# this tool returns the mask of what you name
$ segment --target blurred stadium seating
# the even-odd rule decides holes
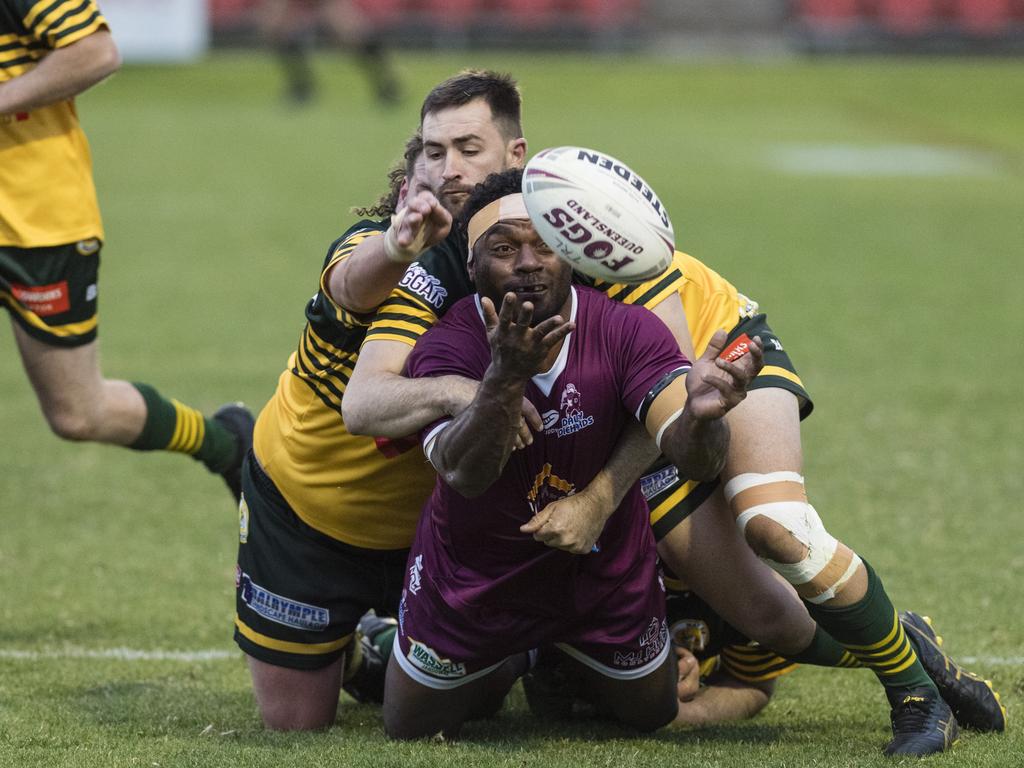
[[[685,0],[439,0],[356,0],[374,25],[398,43],[422,47],[458,45],[475,46],[543,47],[566,46],[632,47],[660,40],[704,40],[709,34],[723,38],[758,33],[787,41],[799,50],[815,52],[1024,52],[1024,0]],[[255,12],[260,0],[209,0],[211,26],[215,43],[247,43],[255,41]]]

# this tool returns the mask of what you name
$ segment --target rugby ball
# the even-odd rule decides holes
[[[665,207],[648,184],[624,163],[602,152],[574,146],[544,149],[529,161],[524,171],[522,188],[525,205],[535,228],[542,239],[576,270],[591,277],[614,283],[640,283],[656,278],[670,266],[674,250],[674,231]]]

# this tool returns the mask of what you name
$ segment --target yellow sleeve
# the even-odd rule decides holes
[[[321,274],[320,283],[320,295],[324,298],[329,310],[333,312],[334,320],[346,326],[353,327],[368,327],[373,316],[372,312],[366,315],[352,312],[335,303],[328,290],[326,284],[327,275],[334,266],[351,255],[359,244],[371,237],[379,236],[383,233],[375,229],[367,229],[354,232],[336,245]]]
[[[751,683],[768,681],[790,672],[799,665],[781,657],[766,649],[756,645],[728,645],[721,652],[721,670],[742,681]]]
[[[46,43],[48,47],[55,49],[67,46],[90,35],[99,30],[108,28],[107,23],[96,4],[91,0],[40,0],[29,6],[22,20],[25,27],[37,40]]]
[[[636,304],[650,309],[654,307],[671,294],[680,292],[684,283],[684,276],[682,254],[676,252],[668,269],[661,275],[648,282],[637,284],[610,283],[599,280],[595,281],[593,287],[603,292],[614,301],[630,304]]]

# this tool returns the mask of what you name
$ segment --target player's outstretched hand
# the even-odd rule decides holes
[[[391,225],[385,234],[385,250],[389,259],[399,262],[409,263],[416,259],[424,250],[439,243],[449,234],[452,223],[451,215],[430,191],[422,191],[408,199],[406,206],[392,217]]]
[[[694,364],[686,379],[688,408],[695,418],[704,420],[720,418],[745,399],[747,388],[763,367],[763,346],[759,336],[750,339],[745,352],[739,356],[731,355],[731,360],[719,357],[726,344],[727,336],[723,330],[715,332],[704,353]]]
[[[578,554],[587,554],[595,551],[595,546],[611,510],[605,501],[585,489],[582,492],[556,500],[548,504],[519,529],[522,533],[532,534],[534,539],[550,547]]]
[[[548,352],[576,328],[573,322],[566,322],[558,315],[548,318],[535,326],[531,326],[534,306],[530,301],[520,302],[515,293],[509,292],[503,298],[501,309],[496,313],[492,301],[486,297],[481,297],[481,306],[492,352],[492,363],[497,371],[513,380],[527,379],[541,372]]]

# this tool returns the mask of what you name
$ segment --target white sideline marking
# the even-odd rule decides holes
[[[769,167],[793,175],[864,177],[989,176],[998,172],[1000,165],[995,155],[983,152],[915,144],[888,144],[868,146],[845,144],[796,144],[774,146],[766,157]]]
[[[66,659],[109,659],[121,661],[172,661],[195,662],[216,661],[237,658],[241,655],[239,651],[216,649],[183,651],[165,650],[146,650],[121,647],[100,649],[91,649],[70,647],[61,649],[31,650],[6,649],[0,648],[0,659],[5,659],[29,661]]]

